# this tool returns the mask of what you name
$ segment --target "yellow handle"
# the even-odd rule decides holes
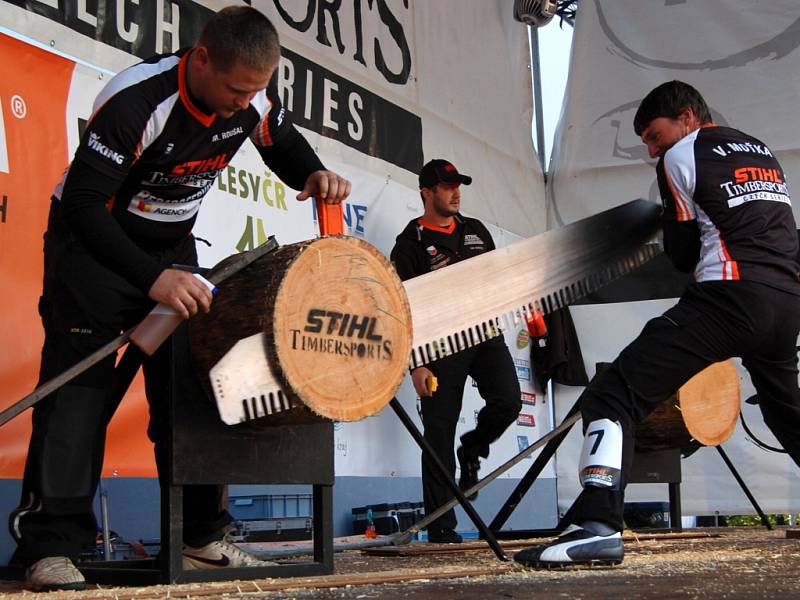
[[[426,378],[425,383],[427,391],[431,394],[435,393],[438,388],[438,380],[435,375],[432,374]]]

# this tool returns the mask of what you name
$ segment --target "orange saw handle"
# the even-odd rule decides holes
[[[317,198],[315,201],[320,234],[323,235],[344,235],[343,216],[342,203],[331,204],[327,203],[322,199]]]

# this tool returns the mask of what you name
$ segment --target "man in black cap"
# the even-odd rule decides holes
[[[490,444],[497,439],[516,418],[521,408],[520,389],[513,360],[501,335],[459,353],[412,370],[412,381],[421,401],[421,413],[425,438],[455,478],[454,440],[467,375],[474,379],[486,404],[479,412],[475,429],[461,436],[457,454],[461,472],[459,485],[464,491],[478,482],[479,457],[488,458]],[[495,245],[489,232],[480,221],[460,215],[461,184],[470,185],[473,178],[459,173],[453,164],[446,160],[434,159],[423,166],[419,176],[420,193],[424,207],[424,215],[409,222],[397,239],[390,256],[400,277],[405,280],[494,249]],[[430,513],[451,499],[453,495],[423,452],[422,461],[423,493],[426,513]],[[436,543],[460,543],[462,538],[456,531],[455,510],[451,510],[428,526],[428,541]],[[428,384],[432,375],[438,380],[438,389],[431,391]]]

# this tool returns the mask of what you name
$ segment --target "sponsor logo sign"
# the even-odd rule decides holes
[[[530,445],[528,440],[528,436],[524,435],[518,435],[517,438],[518,448],[518,452],[522,452]],[[532,455],[528,455],[525,459],[532,459]]]
[[[384,338],[380,331],[380,322],[377,316],[346,313],[318,308],[311,308],[307,313],[306,324],[302,330],[291,329],[292,349],[307,352],[329,354],[368,360],[390,360],[392,356],[392,341]]]
[[[524,413],[519,413],[517,420],[517,425],[529,427],[536,427],[535,418],[534,414]]]
[[[523,349],[529,346],[530,340],[530,335],[527,329],[523,329],[518,332],[516,339],[516,347],[519,349]]]

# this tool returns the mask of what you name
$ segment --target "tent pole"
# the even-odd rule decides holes
[[[545,159],[544,126],[543,119],[542,88],[540,64],[540,51],[538,33],[538,29],[535,27],[528,26],[531,57],[531,73],[533,86],[534,104],[534,115],[536,131],[536,150],[541,168],[546,180],[547,176],[546,170]]]

